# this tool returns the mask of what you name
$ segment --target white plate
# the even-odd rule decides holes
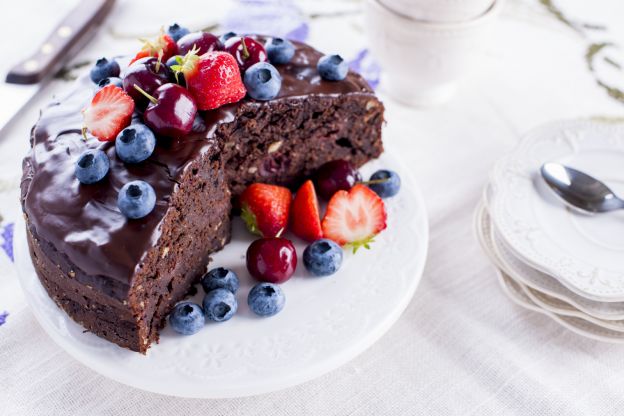
[[[585,298],[569,289],[553,277],[529,266],[516,256],[511,248],[501,239],[491,223],[491,219],[487,210],[487,191],[484,195],[485,209],[481,216],[480,221],[482,221],[481,228],[487,235],[492,245],[492,250],[497,259],[510,276],[527,286],[553,298],[563,301],[569,304],[590,316],[605,320],[624,320],[624,302],[600,302]]]
[[[581,331],[583,336],[587,336],[586,331],[603,337],[614,338],[618,343],[621,336],[624,343],[624,330],[621,321],[604,321],[585,314],[564,301],[547,295],[524,284],[524,280],[522,276],[506,268],[506,265],[497,253],[495,242],[492,237],[492,226],[484,201],[477,208],[474,218],[474,230],[481,247],[495,265],[500,281],[509,297],[517,303],[529,309],[545,314],[567,328],[576,328],[575,333]],[[504,280],[510,280],[518,293],[508,293],[514,289]]]
[[[492,173],[491,194],[489,200],[490,213],[501,237],[525,263],[557,278],[569,288],[587,298],[599,301],[624,301],[624,211],[592,216],[587,216],[570,211],[548,190],[539,174],[539,168],[545,161],[557,161],[578,168],[606,181],[615,191],[624,194],[624,126],[583,121],[575,121],[549,124],[530,132],[513,152],[498,162]]]
[[[387,167],[398,171],[402,179],[402,188],[398,196],[386,200],[388,215],[388,228],[378,236],[370,251],[362,249],[355,255],[346,252],[342,268],[336,275],[324,278],[314,278],[307,274],[301,262],[294,277],[283,285],[287,304],[281,313],[271,318],[258,318],[247,308],[246,297],[253,283],[244,266],[245,252],[252,239],[237,218],[231,244],[214,256],[212,267],[221,266],[233,268],[241,279],[241,287],[237,295],[240,310],[229,322],[208,325],[200,332],[188,337],[177,335],[168,326],[161,332],[161,342],[151,348],[146,356],[123,349],[92,334],[83,332],[84,328],[74,322],[50,299],[35,274],[28,251],[23,223],[16,224],[15,257],[21,283],[37,319],[48,334],[64,349],[82,363],[107,377],[137,388],[166,395],[201,398],[225,398],[259,394],[286,388],[319,376],[351,360],[381,337],[399,317],[409,302],[420,280],[425,263],[428,243],[428,229],[425,205],[418,189],[409,173],[396,159],[384,153],[380,159],[369,163],[362,170],[365,178],[378,168]],[[300,260],[304,244],[298,241],[296,245]],[[200,301],[200,293],[194,299]]]

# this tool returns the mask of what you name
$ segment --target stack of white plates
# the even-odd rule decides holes
[[[624,211],[590,216],[577,213],[565,207],[542,180],[539,170],[543,163],[549,161],[559,162],[586,172],[605,181],[617,194],[624,195],[624,125],[606,124],[583,121],[572,121],[545,125],[529,133],[515,150],[497,163],[492,171],[475,219],[475,229],[483,248],[497,268],[499,280],[507,296],[523,307],[542,313],[578,334],[603,341],[624,343]]]

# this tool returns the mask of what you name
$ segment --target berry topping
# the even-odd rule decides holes
[[[219,39],[222,44],[225,44],[228,39],[229,41],[229,39],[237,36],[238,35],[234,32],[230,32],[232,31],[225,33],[220,36]]]
[[[75,170],[75,177],[83,184],[93,184],[103,179],[109,171],[110,162],[106,153],[98,149],[88,150],[81,154],[76,163]]]
[[[163,85],[154,91],[154,97],[143,91],[137,86],[135,87],[149,99],[150,103],[145,110],[143,115],[143,119],[146,125],[150,127],[156,134],[175,138],[184,136],[190,132],[193,126],[197,111],[197,107],[193,98],[188,90],[176,84],[169,83]]]
[[[145,125],[136,123],[129,126],[120,132],[115,141],[116,154],[124,163],[139,163],[149,158],[155,149],[156,139],[153,132]]]
[[[254,183],[245,189],[240,197],[241,209],[241,216],[250,232],[266,237],[273,237],[284,231],[288,223],[290,206],[292,198],[290,190],[284,187],[259,183]]]
[[[168,67],[156,58],[145,58],[135,62],[126,69],[123,80],[124,90],[133,98],[140,109],[144,109],[150,101],[134,87],[136,85],[149,94],[152,94],[156,89],[165,84],[171,82],[172,74]]]
[[[234,271],[221,267],[211,270],[202,277],[201,284],[206,294],[212,290],[220,288],[228,290],[235,294],[239,287],[239,281],[238,277]]]
[[[256,240],[249,246],[246,256],[246,262],[247,268],[251,275],[258,280],[273,283],[282,283],[288,280],[293,274],[297,265],[297,256],[295,248],[292,242],[288,239],[277,237],[263,238]]]
[[[339,81],[345,79],[347,75],[349,68],[347,62],[339,55],[327,55],[320,58],[317,65],[317,69],[320,75],[324,80],[333,81]]]
[[[123,82],[121,78],[115,77],[108,77],[99,81],[97,85],[98,85],[99,90],[100,89],[108,85],[112,85],[116,86],[120,88],[123,88]]]
[[[293,233],[299,237],[307,241],[314,241],[323,237],[322,231],[318,203],[314,186],[311,180],[307,180],[298,190],[292,203],[291,210],[291,217],[290,226]]]
[[[238,306],[236,299],[233,293],[223,288],[218,288],[213,290],[212,290],[206,294],[203,300],[203,307],[206,319],[217,322],[227,321],[236,313]]]
[[[320,166],[315,173],[313,179],[317,190],[320,196],[328,201],[338,190],[350,190],[356,183],[361,181],[361,177],[358,171],[346,160],[335,160],[326,163]]]
[[[267,61],[267,53],[262,44],[255,40],[249,37],[231,37],[225,44],[225,51],[234,56],[242,72],[251,66],[259,62]]]
[[[194,49],[198,50],[197,54],[202,55],[205,53],[215,51],[219,51],[223,50],[223,45],[218,37],[210,33],[204,32],[193,32],[184,36],[177,42],[179,53],[180,55],[184,55]]]
[[[161,32],[157,38],[153,40],[147,39],[141,39],[143,42],[143,48],[138,52],[130,63],[132,64],[139,59],[147,57],[153,57],[158,58],[159,61],[165,62],[172,56],[178,53],[178,46],[172,37],[167,34],[161,29]]]
[[[285,302],[285,297],[281,288],[277,285],[269,283],[259,283],[250,290],[248,297],[248,304],[251,310],[257,315],[264,317],[269,317],[278,313],[283,309]]]
[[[389,170],[377,170],[370,178],[366,184],[382,198],[386,198],[394,196],[399,192],[401,185],[401,180],[399,176],[396,172]]]
[[[172,38],[174,42],[176,42],[181,38],[186,35],[190,33],[190,30],[184,27],[183,27],[176,23],[175,23],[171,25],[170,25],[167,30],[167,35],[168,35]]]
[[[116,60],[109,60],[106,58],[101,58],[96,61],[90,72],[90,77],[93,82],[97,84],[104,79],[110,77],[118,77],[120,73],[120,67]]]
[[[274,66],[266,62],[260,62],[253,65],[246,70],[244,74],[244,82],[248,95],[256,100],[265,101],[275,98],[279,93],[281,87],[282,79],[280,74]]]
[[[142,218],[149,214],[155,207],[156,197],[154,189],[147,183],[139,180],[135,180],[127,183],[120,190],[117,203],[119,208],[123,215],[130,219],[137,219]]]
[[[381,198],[365,185],[357,184],[348,192],[343,190],[337,192],[328,203],[326,214],[322,222],[323,233],[325,237],[334,241],[340,245],[350,245],[355,253],[359,247],[369,248],[369,244],[377,234],[386,228],[386,213],[384,204]]]
[[[90,104],[83,110],[84,124],[87,130],[100,141],[110,141],[114,140],[121,130],[129,125],[135,108],[135,104],[131,97],[120,88],[113,85],[108,85],[98,91],[94,96]]]
[[[169,322],[172,328],[177,332],[184,335],[191,335],[196,333],[205,326],[205,319],[203,311],[199,305],[191,302],[181,302],[175,306],[169,316]]]
[[[341,267],[343,256],[343,251],[341,247],[333,241],[328,239],[320,239],[311,244],[304,250],[303,257],[304,266],[310,273],[316,276],[328,276],[334,274]]]
[[[270,39],[265,46],[268,58],[271,63],[275,65],[282,65],[290,62],[293,57],[295,52],[295,48],[293,44],[288,40],[276,37]]]
[[[246,90],[242,82],[239,69],[234,59],[230,54],[223,52],[208,52],[198,57],[196,49],[186,54],[181,65],[174,65],[172,69],[177,73],[183,73],[187,88],[195,99],[199,110],[211,110],[227,104],[239,101],[245,96]]]

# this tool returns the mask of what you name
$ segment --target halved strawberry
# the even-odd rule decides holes
[[[245,189],[240,197],[241,209],[241,216],[248,228],[253,233],[258,234],[264,237],[275,237],[286,229],[289,217],[289,213],[292,196],[291,192],[287,188],[279,186],[260,183],[254,183]]]
[[[157,57],[162,54],[161,60],[164,62],[172,56],[178,54],[178,48],[175,41],[161,29],[159,36],[155,40],[145,39],[141,39],[143,42],[143,47],[135,56],[130,63],[131,64],[137,60],[146,57]]]
[[[246,89],[243,83],[238,65],[234,57],[226,52],[213,51],[197,56],[198,50],[194,48],[185,55],[181,64],[171,66],[175,73],[183,73],[187,88],[193,96],[200,110],[209,110],[217,108],[223,105],[240,101],[246,94]]]
[[[312,242],[323,237],[323,232],[321,226],[320,216],[318,202],[313,182],[308,179],[299,189],[296,194],[291,209],[291,217],[290,226],[293,233],[299,237],[307,241]]]
[[[322,226],[324,237],[332,240],[341,245],[350,245],[355,253],[361,247],[369,248],[369,244],[374,241],[374,237],[380,232],[386,228],[386,220],[387,216],[383,200],[373,191],[365,185],[357,184],[349,191],[341,190],[335,193],[328,203],[327,210],[322,222]]]
[[[92,99],[91,103],[82,111],[84,119],[85,128],[100,141],[110,141],[114,140],[120,131],[130,124],[135,105],[134,101],[123,89],[111,84],[98,91]]]

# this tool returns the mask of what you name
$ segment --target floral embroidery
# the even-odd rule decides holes
[[[376,89],[380,79],[381,68],[371,55],[367,49],[362,49],[349,64],[350,68],[354,71],[360,73],[368,82],[373,89]]]
[[[4,324],[5,324],[7,316],[8,318],[9,313],[6,311],[0,313],[0,326]]]
[[[14,261],[13,250],[13,243],[14,223],[8,223],[1,228],[0,235],[0,246],[4,251],[10,259],[12,261]]]

